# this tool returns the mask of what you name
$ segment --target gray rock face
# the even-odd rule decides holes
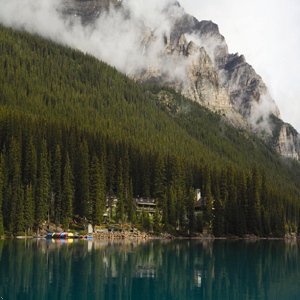
[[[277,105],[271,97],[265,84],[262,79],[248,63],[246,62],[244,57],[236,54],[234,55],[228,55],[225,64],[219,68],[222,72],[222,77],[223,85],[227,87],[228,92],[230,96],[231,101],[236,109],[248,120],[254,129],[258,127],[259,129],[260,122],[268,121],[269,114],[275,115],[278,118],[280,114]]]
[[[146,23],[142,29],[140,45],[135,46],[145,53],[145,61],[147,53],[159,40],[163,41],[161,50],[156,54],[157,63],[149,64],[129,75],[138,80],[156,82],[173,88],[187,97],[205,106],[214,111],[226,116],[227,120],[235,126],[249,129],[267,140],[272,140],[276,150],[283,156],[300,160],[300,148],[299,135],[290,125],[282,123],[280,130],[275,131],[275,125],[272,120],[271,116],[280,117],[279,110],[262,79],[240,54],[228,54],[228,48],[224,37],[220,34],[218,26],[210,21],[199,21],[192,16],[185,13],[178,2],[174,2],[164,9],[161,13],[170,25],[169,31],[164,32],[148,27]],[[80,17],[83,24],[88,24],[93,22],[105,11],[112,9],[122,10],[126,19],[130,19],[131,11],[119,0],[65,0],[64,13]],[[180,71],[175,75],[172,69],[175,65]]]
[[[187,72],[192,88],[182,91],[186,96],[209,107],[225,110],[234,108],[248,123],[252,130],[259,133],[261,131],[271,133],[272,129],[268,125],[271,113],[279,118],[279,110],[269,93],[267,88],[262,79],[246,61],[244,57],[237,54],[229,54],[227,45],[224,38],[219,32],[218,26],[210,21],[198,21],[191,16],[185,15],[174,24],[171,36],[171,41],[173,49],[180,48],[186,49],[188,47],[182,47],[183,36],[192,36],[191,38],[196,40],[196,44],[200,44],[211,60],[209,64],[203,64],[200,59],[196,65],[194,60],[191,68]],[[182,53],[188,56],[193,55],[194,51],[190,52]],[[186,43],[190,42],[186,39]]]
[[[284,156],[290,158],[298,160],[300,159],[300,137],[296,130],[290,125],[288,124],[283,124],[280,129],[277,139],[277,141],[276,150]]]

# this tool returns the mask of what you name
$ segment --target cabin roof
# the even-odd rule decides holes
[[[137,205],[148,205],[155,206],[156,204],[155,199],[151,198],[136,198],[135,200]]]

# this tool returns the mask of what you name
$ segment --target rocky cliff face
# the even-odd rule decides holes
[[[189,15],[185,15],[175,22],[172,30],[170,43],[172,49],[188,49],[190,44],[193,43],[193,51],[182,51],[182,54],[192,58],[190,66],[187,70],[188,82],[186,88],[182,89],[183,94],[192,99],[214,110],[230,111],[232,108],[244,118],[253,131],[258,132],[266,132],[270,134],[272,130],[269,124],[269,115],[272,114],[279,118],[279,111],[267,88],[262,79],[246,61],[244,57],[237,54],[229,54],[227,45],[224,38],[219,32],[218,26],[210,21],[199,21]],[[230,117],[237,118],[231,114]]]
[[[225,116],[227,120],[236,126],[246,128],[269,140],[272,139],[276,150],[284,156],[300,160],[300,150],[299,135],[290,125],[282,123],[281,128],[275,132],[275,125],[271,116],[280,117],[278,107],[270,95],[267,87],[262,79],[241,55],[228,53],[228,48],[224,37],[220,34],[218,26],[210,21],[199,21],[195,18],[185,13],[178,3],[169,1],[168,6],[159,11],[160,15],[168,24],[168,28],[163,30],[154,29],[146,21],[141,25],[139,45],[135,46],[140,49],[141,53],[145,58],[145,63],[142,68],[136,69],[129,75],[138,80],[156,82],[173,88],[187,97]],[[64,13],[74,16],[80,17],[83,24],[89,24],[95,22],[104,11],[117,10],[122,12],[126,20],[130,19],[133,13],[125,0],[69,0],[65,0]],[[153,52],[154,47],[159,47],[159,51]],[[148,51],[152,53],[151,59],[147,56]]]
[[[276,138],[277,143],[276,146],[276,150],[284,156],[290,158],[298,160],[300,160],[300,137],[296,130],[290,125],[288,124],[283,124],[280,128],[279,134]]]

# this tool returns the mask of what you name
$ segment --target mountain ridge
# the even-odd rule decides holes
[[[235,126],[249,130],[257,134],[266,141],[270,141],[270,145],[283,156],[299,160],[300,154],[300,138],[298,133],[289,123],[273,121],[280,118],[280,112],[275,102],[272,98],[266,85],[251,65],[247,63],[243,55],[235,54],[230,54],[224,36],[220,33],[218,25],[210,21],[199,21],[194,17],[186,13],[177,1],[170,1],[159,11],[170,24],[169,32],[160,31],[156,28],[148,28],[145,20],[143,35],[140,42],[142,51],[152,51],[151,47],[155,47],[159,40],[163,40],[162,50],[158,56],[158,61],[153,64],[145,64],[144,68],[133,72],[130,76],[143,82],[156,82],[173,88],[178,92],[191,99],[226,117],[227,121]],[[124,10],[125,17],[130,19],[131,7],[128,6],[128,1],[106,0],[90,0],[86,1],[74,0],[68,0],[69,14],[74,14],[74,9],[85,25],[94,23],[105,12],[116,9],[120,11]],[[170,74],[169,67],[162,67],[163,64],[175,65],[174,74]],[[278,123],[282,124],[281,131],[277,129]],[[184,79],[181,73],[185,73]]]

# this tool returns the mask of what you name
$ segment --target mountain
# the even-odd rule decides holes
[[[164,1],[159,8],[155,7],[151,13],[156,13],[158,21],[162,24],[160,28],[143,14],[137,17],[129,1],[90,0],[92,1],[67,0],[63,11],[64,15],[78,16],[86,27],[94,23],[109,11],[111,15],[116,11],[134,24],[137,21],[143,24],[135,34],[140,38],[138,44],[133,46],[139,49],[146,63],[141,67],[129,71],[125,70],[131,77],[142,82],[155,83],[170,87],[185,96],[224,116],[229,123],[239,128],[247,129],[257,134],[283,156],[299,160],[300,154],[300,137],[296,130],[290,125],[281,121],[279,109],[270,94],[266,85],[263,80],[247,62],[242,55],[228,53],[228,48],[224,37],[220,34],[218,26],[210,21],[200,21],[185,12],[177,1]]]
[[[153,84],[142,84],[131,79],[110,66],[93,57],[30,34],[0,27],[0,64],[2,68],[0,75],[0,215],[0,234],[21,234],[37,229],[49,219],[52,223],[63,224],[67,229],[73,218],[86,219],[94,224],[102,223],[106,197],[117,195],[119,202],[113,217],[113,222],[132,222],[148,229],[150,224],[155,224],[157,230],[186,233],[195,231],[200,232],[206,227],[218,236],[233,234],[237,235],[254,234],[268,236],[279,236],[298,230],[300,217],[300,170],[298,162],[283,159],[264,142],[248,131],[234,127],[224,121],[223,117],[184,97],[172,89]],[[151,197],[156,199],[159,209],[155,222],[143,214],[136,214],[133,197]],[[208,205],[201,214],[194,215],[194,190],[200,187]]]

